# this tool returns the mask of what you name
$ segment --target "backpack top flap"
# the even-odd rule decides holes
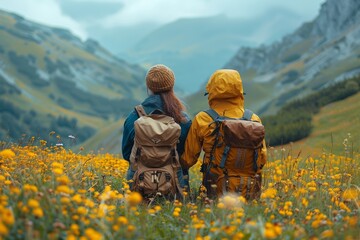
[[[217,112],[212,109],[208,109],[210,110],[204,111],[216,122],[221,122],[222,124],[223,138],[226,145],[232,147],[236,148],[257,149],[262,146],[262,142],[265,136],[265,128],[261,123],[251,120],[253,113],[251,110],[245,109],[244,114],[242,118],[230,118],[218,115]]]
[[[181,129],[180,125],[175,122],[173,118],[165,115],[159,114],[151,114],[149,115],[140,117],[136,120],[134,124],[135,132],[135,142],[140,146],[176,146],[181,133]]]
[[[265,129],[263,125],[259,122],[251,121],[240,119],[235,119],[231,120],[224,120],[223,122],[224,138],[224,142],[229,146],[237,148],[256,149],[262,147],[262,142],[265,136]]]

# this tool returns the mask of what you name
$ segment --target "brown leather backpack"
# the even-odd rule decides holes
[[[162,196],[168,199],[182,198],[182,192],[177,175],[177,171],[181,168],[179,161],[179,157],[176,148],[181,132],[181,126],[176,123],[172,117],[166,115],[158,109],[147,116],[143,107],[140,105],[135,107],[139,117],[134,124],[135,133],[134,144],[130,158],[130,164],[135,172],[131,190],[139,192],[146,199],[152,200],[158,196]]]
[[[261,185],[261,174],[257,174],[259,169],[263,168],[262,164],[257,162],[258,158],[258,154],[262,146],[263,140],[265,136],[265,129],[262,124],[251,120],[253,112],[246,109],[242,118],[230,118],[223,116],[219,116],[215,110],[210,109],[205,111],[214,121],[210,124],[215,124],[215,128],[211,135],[215,137],[214,143],[210,155],[209,163],[201,168],[204,175],[203,184],[206,188],[209,197],[213,197],[220,196],[227,192],[236,192],[248,199],[256,198],[260,193]]]

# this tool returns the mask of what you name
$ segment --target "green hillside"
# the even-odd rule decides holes
[[[100,129],[97,133],[88,140],[81,145],[81,147],[83,147],[85,152],[93,151],[96,152],[100,152],[113,153],[117,154],[121,152],[121,148],[122,130],[124,121],[125,120],[121,119],[109,125]]]
[[[73,35],[67,29],[52,28],[29,21],[17,15],[0,10],[0,135],[0,140],[16,141],[33,136],[55,142],[61,140],[49,138],[49,132],[55,131],[58,136],[66,139],[70,135],[76,138],[76,145],[88,139],[103,127],[107,126],[123,118],[130,110],[146,93],[143,81],[145,74],[145,70],[137,65],[131,65],[114,56],[95,41],[90,39],[84,41]]]
[[[347,154],[351,154],[353,152],[360,152],[359,145],[360,147],[360,92],[344,100],[333,103],[321,108],[320,112],[313,117],[313,130],[308,138],[284,146],[287,151],[291,150],[294,155],[298,154],[301,150],[301,155],[319,155],[324,151],[328,153],[331,152],[338,154],[345,154],[345,144],[348,148]]]

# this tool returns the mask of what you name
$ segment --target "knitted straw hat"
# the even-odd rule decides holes
[[[157,64],[150,68],[146,76],[146,83],[148,88],[154,93],[165,92],[170,90],[174,87],[175,77],[173,72],[170,68],[166,66],[161,64]]]

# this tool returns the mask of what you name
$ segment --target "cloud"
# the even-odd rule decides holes
[[[124,6],[117,12],[109,16],[103,20],[103,25],[109,28],[117,26],[129,26],[151,22],[161,24],[167,23],[175,20],[179,18],[190,17],[201,17],[221,14],[225,14],[230,17],[242,18],[244,19],[255,18],[270,9],[280,7],[296,13],[302,20],[309,20],[315,16],[319,10],[320,3],[326,0],[301,0],[303,1],[275,0],[270,1],[264,0],[199,0],[195,1],[191,0],[132,0],[117,0]]]
[[[246,20],[253,19],[260,19],[265,15],[270,17],[264,21],[264,27],[267,21],[272,21],[276,14],[272,9],[280,8],[294,14],[288,21],[296,21],[300,23],[311,20],[315,17],[319,10],[320,4],[326,0],[304,0],[300,1],[278,0],[169,0],[4,0],[0,1],[0,9],[16,13],[21,15],[28,19],[42,24],[59,27],[66,28],[83,40],[90,35],[95,38],[102,38],[101,33],[106,32],[116,33],[124,38],[128,35],[129,29],[149,28],[149,26],[156,27],[176,20],[180,18],[203,17],[225,14],[229,17],[238,18]],[[283,25],[289,25],[286,20]],[[266,32],[270,29],[262,29]]]
[[[218,9],[213,9],[213,5],[205,3],[208,1],[201,0],[197,1],[189,0],[178,1],[172,0],[151,0],[153,1],[145,0],[122,0],[123,7],[118,12],[106,18],[103,22],[106,27],[124,26],[128,26],[151,22],[154,23],[161,24],[173,21],[179,18],[192,17],[199,17],[215,15],[219,13]]]
[[[0,8],[6,11],[13,12],[18,14],[32,21],[44,24],[55,27],[60,27],[69,29],[73,33],[83,39],[85,39],[88,35],[84,27],[76,21],[62,12],[58,2],[55,0],[23,0],[19,1],[0,1]]]

